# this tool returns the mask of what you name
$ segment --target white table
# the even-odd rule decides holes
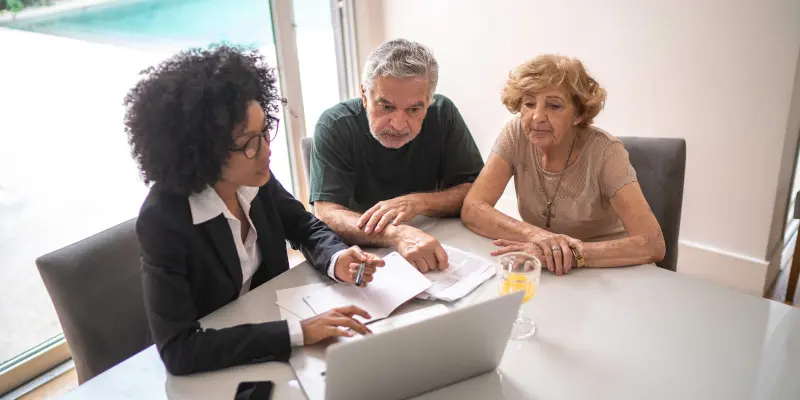
[[[563,277],[544,272],[536,297],[524,306],[525,314],[537,323],[538,333],[529,341],[510,341],[499,370],[420,396],[425,399],[690,399],[800,399],[800,310],[782,304],[749,295],[686,276],[647,265],[625,268],[576,270]],[[274,399],[301,399],[306,398],[288,364],[273,362],[181,377],[167,375],[154,345],[66,394],[66,399],[196,399],[231,399],[240,380],[273,380],[276,384]],[[248,322],[259,322],[279,319],[275,290],[326,280],[305,262],[201,320],[203,326],[218,328]],[[486,256],[493,246],[489,240],[469,232],[458,220],[440,220],[429,231],[444,243]],[[488,283],[460,302],[464,305],[494,294],[494,287]]]

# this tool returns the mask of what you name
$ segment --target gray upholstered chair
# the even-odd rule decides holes
[[[301,139],[301,151],[303,159],[303,163],[305,170],[305,175],[307,183],[310,184],[310,159],[312,150],[313,142],[313,137],[305,137]]]
[[[301,140],[301,151],[303,159],[304,170],[307,185],[308,185],[310,189],[310,160],[313,144],[313,137],[302,137]],[[309,209],[313,214],[314,210],[313,205],[309,205]]]
[[[664,138],[619,137],[625,146],[629,154],[631,163],[636,171],[639,182],[645,197],[662,229],[666,245],[666,254],[664,260],[658,263],[659,267],[675,271],[677,266],[678,252],[678,247],[684,183],[686,156],[686,144],[684,139]]]
[[[76,366],[79,382],[83,383],[152,344],[144,307],[140,275],[141,266],[139,245],[135,232],[135,218],[73,244],[38,258],[36,264],[53,303]]]

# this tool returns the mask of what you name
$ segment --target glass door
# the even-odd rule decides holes
[[[37,257],[75,242],[136,216],[148,189],[140,179],[124,133],[122,99],[138,79],[138,72],[183,48],[203,46],[222,41],[259,48],[271,66],[277,66],[283,95],[289,101],[282,119],[301,122],[284,123],[272,147],[272,165],[274,176],[301,200],[307,201],[300,165],[299,138],[311,132],[320,112],[339,101],[330,0],[235,0],[121,0],[74,7],[23,9],[16,20],[1,22],[0,39],[2,89],[0,93],[0,175],[0,280],[3,284],[0,315],[0,393],[10,390],[42,372],[68,357],[59,321],[33,261]],[[54,357],[47,363],[29,361],[49,351]]]

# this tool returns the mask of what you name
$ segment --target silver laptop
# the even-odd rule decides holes
[[[400,327],[383,333],[367,336],[357,340],[336,343],[328,347],[325,357],[326,371],[319,383],[325,385],[325,398],[330,400],[385,399],[403,399],[417,395],[491,371],[498,366],[507,345],[511,329],[522,300],[522,292],[516,292],[463,308],[410,325]]]

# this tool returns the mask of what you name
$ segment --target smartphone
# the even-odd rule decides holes
[[[269,400],[272,398],[272,394],[274,387],[274,383],[271,381],[250,381],[246,382],[240,382],[237,388],[234,400]]]

